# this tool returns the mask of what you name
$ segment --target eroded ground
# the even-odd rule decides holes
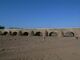
[[[77,39],[73,37],[68,37],[64,38],[64,37],[59,38],[55,37],[46,37],[44,40],[43,37],[33,37],[19,36],[11,36],[13,37],[9,36],[0,36],[0,60],[80,60],[80,39]]]

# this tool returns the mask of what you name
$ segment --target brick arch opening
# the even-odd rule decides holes
[[[74,32],[67,32],[62,34],[65,34],[62,36],[67,37],[74,37],[75,36]]]
[[[7,35],[8,33],[9,32],[5,31],[1,34],[3,35]]]
[[[30,34],[27,32],[23,32],[22,35],[24,36],[28,36]]]
[[[51,32],[50,31],[49,36],[54,36],[54,37],[58,36],[57,32]]]
[[[42,32],[37,32],[33,35],[36,36],[42,36],[43,35]]]

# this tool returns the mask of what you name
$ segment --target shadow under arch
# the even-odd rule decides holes
[[[74,32],[67,32],[62,34],[64,35],[62,36],[67,37],[74,37],[75,36]]]
[[[58,36],[57,32],[51,32],[50,31],[49,36],[57,37]]]
[[[42,32],[37,32],[33,35],[36,36],[42,36],[43,35]]]

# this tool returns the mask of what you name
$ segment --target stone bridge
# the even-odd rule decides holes
[[[80,29],[0,29],[0,35],[3,36],[9,35],[12,36],[41,36],[46,37],[47,36],[60,37],[80,37]]]

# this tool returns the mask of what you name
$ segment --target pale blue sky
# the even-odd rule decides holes
[[[0,0],[0,25],[2,25],[6,27],[13,27],[28,28],[66,28],[73,27],[71,28],[76,27],[80,27],[80,0]]]

